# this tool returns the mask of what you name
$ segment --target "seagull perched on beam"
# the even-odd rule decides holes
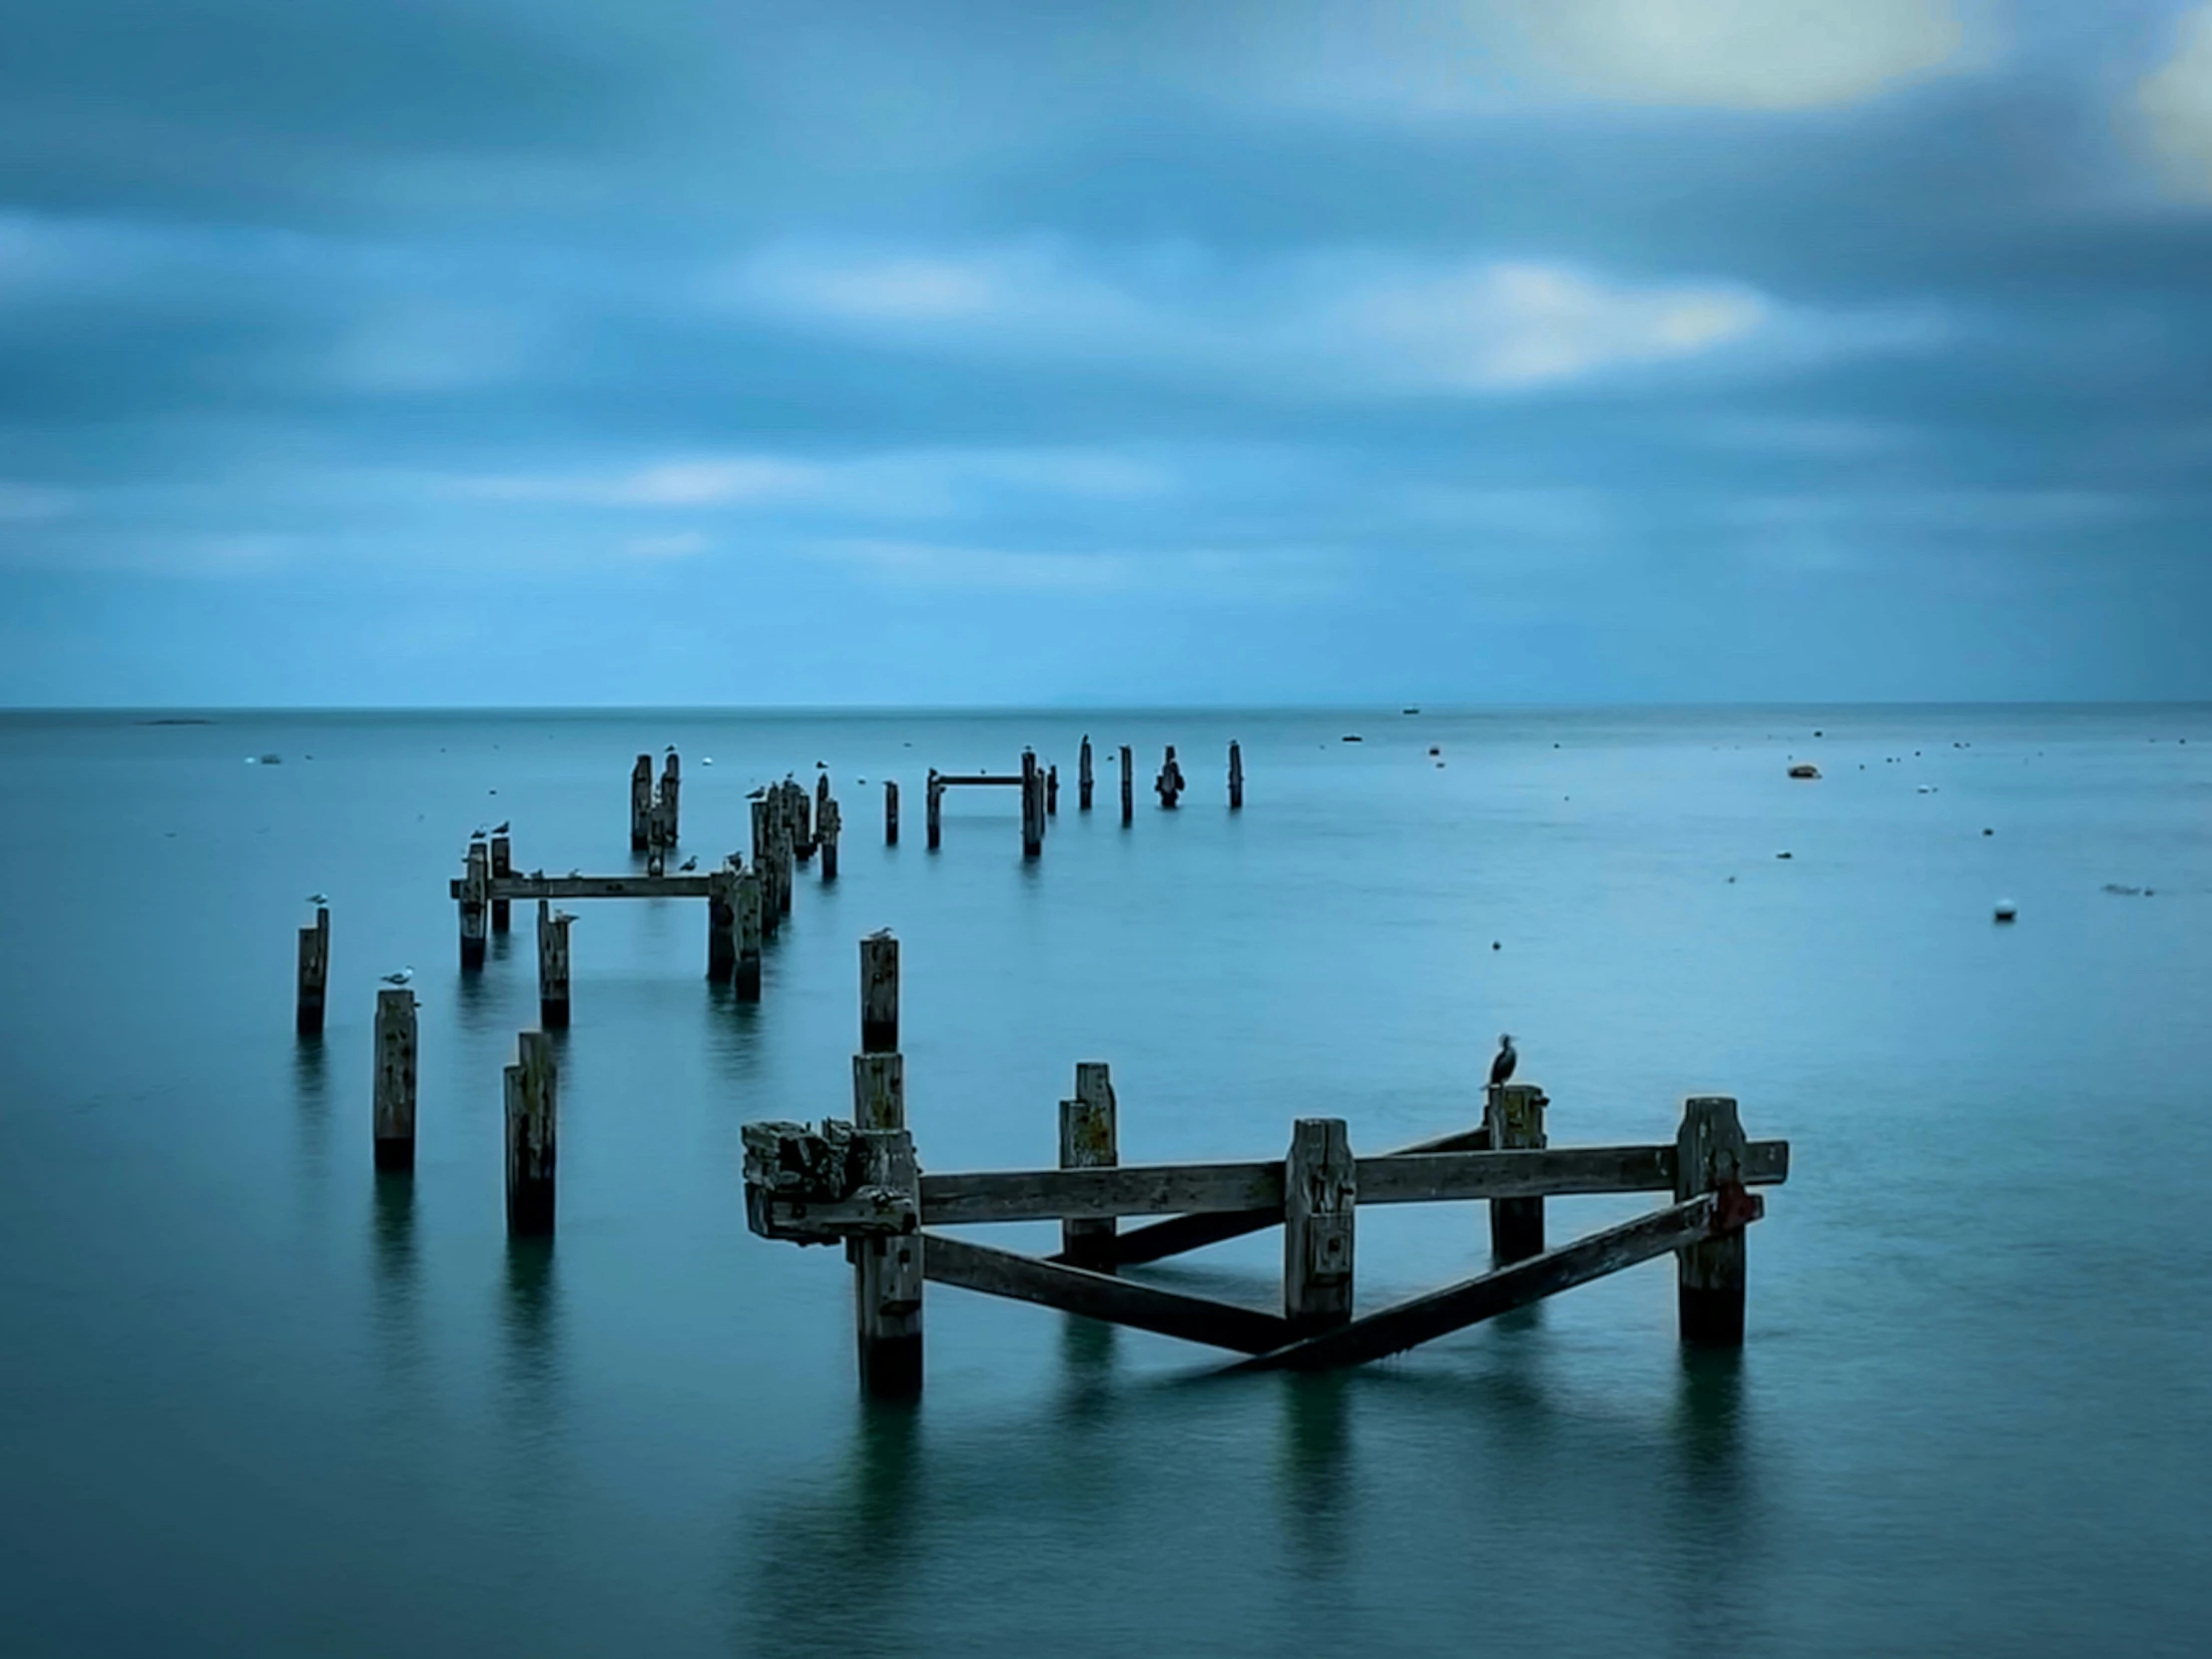
[[[473,831],[469,837],[471,841],[476,841],[485,839],[487,835],[487,831],[484,828],[480,827]]]
[[[326,905],[329,901],[326,894],[319,892],[306,896],[305,902],[319,907]]]
[[[510,832],[510,822],[504,821],[490,831],[496,835],[503,835]]]
[[[681,871],[692,871],[697,869],[698,859],[695,855],[688,858],[679,866]]]
[[[413,975],[413,970],[410,964],[398,970],[381,976],[381,982],[396,986],[404,986],[410,981]]]
[[[1500,1049],[1493,1059],[1488,1080],[1491,1087],[1502,1085],[1513,1077],[1517,1064],[1517,1054],[1511,1034],[1500,1034]]]

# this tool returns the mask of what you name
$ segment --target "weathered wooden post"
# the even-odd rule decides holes
[[[679,795],[680,791],[680,767],[678,755],[672,750],[667,753],[658,794],[656,821],[657,840],[665,847],[672,847],[678,844],[680,836]]]
[[[753,846],[753,869],[757,876],[760,899],[760,925],[764,936],[771,936],[777,931],[780,914],[776,894],[778,867],[776,862],[774,826],[777,810],[776,794],[772,789],[764,797],[751,801],[751,820]]]
[[[718,983],[729,981],[735,973],[737,950],[736,871],[726,867],[710,872],[708,880],[709,935],[708,940],[708,979]]]
[[[468,848],[459,907],[460,933],[460,964],[464,970],[482,969],[487,947],[486,926],[488,915],[489,857],[485,841],[472,839]]]
[[[938,773],[933,768],[929,771],[926,787],[925,814],[925,839],[927,848],[933,851],[939,849],[941,833],[941,804],[944,786],[940,783]]]
[[[791,831],[791,844],[794,857],[800,862],[811,861],[816,846],[809,796],[805,788],[788,779],[784,787],[787,806],[787,822]]]
[[[1079,751],[1078,768],[1078,807],[1080,812],[1086,813],[1092,810],[1093,780],[1092,748],[1089,737],[1086,733],[1082,739]]]
[[[328,970],[330,927],[328,906],[317,905],[315,922],[298,930],[298,940],[295,997],[295,1029],[299,1035],[318,1035],[323,1031]]]
[[[634,767],[631,790],[631,818],[630,838],[632,851],[643,851],[649,846],[652,835],[655,801],[652,757],[648,754],[639,754]]]
[[[490,840],[490,860],[489,873],[494,881],[510,877],[513,873],[510,835],[495,833]],[[496,934],[505,934],[511,930],[510,900],[503,898],[492,898],[490,911],[491,931]]]
[[[908,1398],[919,1394],[922,1383],[923,1240],[918,1231],[888,1236],[862,1236],[853,1240],[856,1345],[861,1388],[871,1397]],[[902,1056],[894,1051],[860,1052],[853,1058],[854,1124],[865,1142],[869,1185],[905,1192],[918,1216],[919,1180],[904,1116]],[[879,1041],[883,1033],[881,987],[890,986],[889,1030],[895,1035],[895,941],[890,941],[891,976],[885,980],[880,973],[887,934],[862,941],[863,1042],[872,1028]],[[879,999],[871,1014],[867,999],[872,994]]]
[[[1709,1347],[1741,1347],[1744,1337],[1747,1268],[1745,1228],[1740,1228],[1678,1251],[1678,1329],[1682,1342]],[[1676,1199],[1680,1202],[1708,1192],[1726,1192],[1740,1188],[1748,1144],[1740,1122],[1737,1100],[1724,1095],[1687,1098],[1677,1141]]]
[[[779,916],[791,913],[796,882],[796,848],[792,791],[786,790],[785,811],[773,818],[774,848],[777,866],[777,911]],[[799,791],[797,804],[804,808],[804,791]]]
[[[1033,752],[1025,749],[1022,756],[1021,784],[1022,837],[1024,858],[1034,858],[1041,855],[1044,831],[1043,818],[1042,781]]]
[[[1175,746],[1166,746],[1164,761],[1155,786],[1162,808],[1168,810],[1177,810],[1180,795],[1186,785],[1176,757]]]
[[[831,800],[830,782],[828,772],[818,772],[815,794],[815,814],[818,835],[820,831],[820,823],[824,810]]]
[[[837,874],[837,845],[841,825],[841,811],[834,799],[826,796],[820,804],[817,816],[817,833],[822,855],[821,877],[825,885],[834,881]]]
[[[389,1171],[410,1171],[414,1168],[417,1064],[417,1020],[415,996],[406,988],[378,990],[376,1002],[372,1114],[375,1169]]]
[[[512,1235],[544,1235],[554,1231],[557,1115],[557,1076],[550,1039],[543,1031],[523,1031],[518,1038],[519,1060],[505,1068],[505,1164],[508,1232]]]
[[[884,780],[884,817],[885,844],[895,846],[898,842],[898,786],[894,780]]]
[[[1237,811],[1243,807],[1244,778],[1240,744],[1233,740],[1229,746],[1228,769],[1228,793],[1230,810]]]
[[[1347,1323],[1353,1314],[1357,1167],[1349,1143],[1347,1125],[1342,1119],[1299,1119],[1285,1164],[1285,1316],[1301,1336]]]
[[[1505,1083],[1487,1088],[1484,1119],[1492,1151],[1544,1149],[1547,1143],[1544,1120],[1547,1097],[1534,1083]],[[1493,1259],[1503,1265],[1543,1253],[1545,1246],[1544,1201],[1540,1196],[1490,1200],[1490,1223]]]
[[[537,925],[538,968],[541,1026],[546,1029],[566,1028],[570,1022],[570,950],[569,929],[573,918],[565,912],[554,912],[545,898],[538,899]]]
[[[738,872],[736,889],[737,951],[735,964],[734,993],[739,1001],[759,1002],[762,990],[763,899],[761,876],[757,868]]]
[[[886,927],[860,940],[860,1024],[861,1052],[870,1054],[896,1052],[899,1041],[899,951],[896,937]]]
[[[1133,823],[1134,781],[1132,752],[1129,746],[1121,746],[1119,753],[1121,823],[1125,828]]]
[[[1047,816],[1057,816],[1057,772],[1056,764],[1046,768],[1045,779],[1045,809]]]
[[[1078,1062],[1076,1069],[1075,1097],[1059,1102],[1059,1168],[1115,1167],[1118,1163],[1117,1109],[1108,1066],[1105,1062]],[[1118,1223],[1112,1218],[1063,1220],[1061,1256],[1071,1265],[1108,1273],[1116,1272],[1114,1242]]]

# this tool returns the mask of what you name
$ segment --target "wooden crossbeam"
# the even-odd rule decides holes
[[[1020,786],[1024,781],[1021,775],[958,775],[938,774],[934,780],[939,787],[962,786]]]
[[[1292,1329],[1282,1317],[1127,1281],[1105,1274],[1048,1262],[934,1233],[923,1234],[923,1276],[930,1281],[1045,1306],[1078,1315],[1245,1354],[1262,1355],[1285,1349]]]
[[[1318,1370],[1360,1364],[1393,1354],[1609,1274],[1705,1241],[1718,1232],[1736,1229],[1763,1214],[1763,1201],[1738,1189],[1734,1194],[1706,1194],[1495,1271],[1395,1306],[1232,1367],[1233,1371],[1285,1369]]]
[[[492,878],[485,889],[490,900],[539,899],[708,897],[710,890],[711,871],[659,875],[597,876],[514,876]],[[456,879],[449,882],[449,897],[461,898],[463,881]]]
[[[1261,1231],[1282,1222],[1281,1209],[1223,1212],[1177,1216],[1122,1233],[1114,1240],[1112,1260],[1118,1266],[1142,1265]],[[1483,1150],[1488,1148],[1488,1129],[1477,1126],[1398,1149],[1398,1155]]]
[[[1283,1201],[1283,1164],[1277,1161],[928,1175],[921,1180],[923,1226],[1131,1216],[1267,1212],[1280,1221]],[[1671,1145],[1386,1155],[1356,1160],[1357,1202],[1362,1205],[1674,1190],[1677,1154]],[[1751,1142],[1742,1178],[1749,1184],[1775,1184],[1787,1178],[1788,1142]]]

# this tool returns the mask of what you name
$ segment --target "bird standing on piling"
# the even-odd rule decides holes
[[[1500,1034],[1500,1050],[1493,1059],[1488,1079],[1490,1087],[1496,1087],[1510,1080],[1517,1066],[1517,1054],[1511,1034]]]
[[[510,832],[510,821],[504,821],[494,828],[491,832],[496,835],[503,835]]]
[[[404,966],[399,970],[381,976],[382,982],[396,986],[402,986],[408,983],[414,973],[411,966]]]

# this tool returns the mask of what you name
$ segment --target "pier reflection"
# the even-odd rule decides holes
[[[1281,1424],[1275,1479],[1288,1538],[1300,1571],[1326,1575],[1342,1569],[1351,1522],[1350,1433],[1351,1397],[1358,1381],[1351,1373],[1343,1372],[1280,1375]]]

